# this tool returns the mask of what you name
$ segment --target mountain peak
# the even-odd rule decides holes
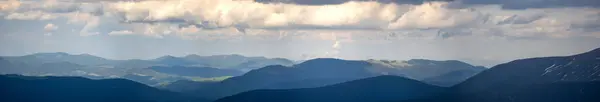
[[[577,59],[600,59],[600,48],[595,48],[597,49],[594,49],[590,51],[580,54],[575,55],[573,56]]]
[[[503,87],[513,87],[534,84],[540,84],[560,82],[571,81],[593,81],[600,80],[600,74],[598,73],[600,69],[596,68],[600,65],[600,49],[596,49],[583,53],[571,56],[541,57],[515,60],[507,63],[497,65],[470,78],[466,81],[455,86],[462,91],[468,92]]]
[[[70,54],[63,52],[54,52],[50,53],[38,53],[32,54],[29,56],[65,56],[70,55]]]
[[[246,57],[240,54],[232,54],[228,56],[241,57]]]
[[[189,54],[191,55],[186,55],[185,58],[195,58],[202,57],[202,56],[195,54]]]
[[[308,60],[293,66],[297,66],[311,68],[321,68],[319,67],[328,68],[335,68],[352,67],[365,66],[369,64],[368,62],[364,61],[359,61],[345,60],[333,58],[315,58],[317,59]]]
[[[300,64],[311,63],[317,63],[332,62],[341,62],[345,61],[345,60],[333,58],[315,58],[317,59],[313,59],[305,61],[302,63]]]
[[[169,55],[167,55],[157,58],[157,60],[161,60],[172,59],[177,59],[177,57]]]
[[[85,53],[86,54],[80,54],[75,56],[80,56],[84,57],[93,58],[104,60],[107,60],[104,58],[93,55]]]
[[[79,56],[95,56],[90,54],[85,53],[83,54],[79,54]]]
[[[588,52],[600,53],[600,48],[597,48],[591,51]]]

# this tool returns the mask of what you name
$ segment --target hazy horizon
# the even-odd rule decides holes
[[[110,58],[91,54],[87,53],[77,53],[57,52],[39,52],[35,53],[19,55],[0,55],[1,56],[8,57],[6,56],[15,57],[24,56],[38,54],[47,54],[51,53],[55,54],[58,53],[63,53],[71,55],[89,55],[103,58],[111,60],[151,60],[167,56],[180,57],[184,57],[192,55],[203,56],[203,57],[210,56],[221,56],[234,55],[238,55],[246,57],[258,57],[271,58],[269,59],[276,58],[282,58],[284,57],[278,57],[258,56],[251,56],[240,54],[226,54],[206,55],[193,54],[181,55],[176,55],[178,56],[172,55],[166,55],[158,56],[151,58],[144,59],[138,58],[130,58],[122,59]],[[514,59],[502,62],[503,61],[491,62],[485,62],[481,63],[482,61],[471,60],[451,59],[431,59],[423,58],[403,59],[379,59],[375,58],[361,59],[352,59],[336,58],[334,59],[351,60],[368,60],[372,59],[377,60],[399,60],[404,61],[416,59],[437,60],[437,61],[456,60],[465,62],[473,65],[480,66],[484,66],[488,68],[490,68],[496,65],[519,59],[525,59],[527,58],[522,58]],[[315,58],[301,59],[296,59],[284,58],[290,60],[295,61],[303,61],[321,58],[335,58],[333,57],[313,57]],[[540,57],[547,57],[564,56],[568,56],[577,54],[581,53],[585,53],[583,52],[578,52],[578,53],[567,55],[562,55],[542,56],[537,56]],[[589,51],[596,49],[595,47],[594,49],[590,49]],[[533,58],[535,57],[531,57],[529,58]]]

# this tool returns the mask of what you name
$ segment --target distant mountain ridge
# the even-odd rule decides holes
[[[462,91],[473,92],[471,91],[484,90],[494,88],[510,86],[523,86],[533,84],[541,84],[559,82],[577,82],[600,81],[600,48],[587,52],[570,56],[549,57],[533,58],[516,60],[495,66],[488,70],[484,71],[479,74],[456,86],[458,88]]]
[[[21,56],[5,56],[4,58],[11,61],[26,62],[29,64],[40,64],[44,63],[63,62],[67,62],[82,65],[98,65],[114,63],[114,61],[99,57],[87,54],[84,54],[74,55],[62,52],[58,52],[54,53],[37,53],[29,55]]]
[[[371,84],[355,83],[364,80],[368,80],[378,78],[378,77],[364,79],[353,81],[317,88],[295,89],[257,90],[230,96],[220,99],[216,102],[262,101],[277,102],[309,101],[311,102],[335,102],[339,101],[348,102],[452,102],[596,102],[600,101],[600,76],[600,48],[587,52],[571,56],[533,58],[517,60],[495,66],[476,75],[459,84],[452,87],[440,88],[438,92],[427,93],[422,97],[409,97],[409,98],[398,96],[394,97],[380,98],[391,94],[414,93],[424,93],[420,90],[438,90],[438,88],[426,87],[430,85],[424,84],[419,84],[402,83],[407,81],[389,80],[384,82],[389,83],[401,83],[401,84],[388,86],[383,88],[389,90],[379,90],[371,92],[365,92],[361,90],[372,88],[379,88],[382,84]],[[425,88],[417,90],[407,89],[393,91],[389,91],[395,88],[403,88],[403,85]],[[340,85],[349,86],[356,86],[344,89],[339,88]],[[459,70],[458,72],[447,73],[451,75],[463,72]]]
[[[150,60],[141,60],[137,59],[127,60],[111,60],[87,54],[82,54],[76,55],[60,52],[55,53],[39,53],[22,56],[8,56],[0,57],[0,74],[19,74],[35,76],[80,76],[90,78],[116,78],[120,77],[130,79],[150,85],[167,82],[171,82],[184,79],[193,80],[194,78],[232,76],[240,75],[244,72],[253,69],[259,68],[270,65],[293,65],[293,61],[281,58],[247,57],[240,55],[220,55],[208,56],[190,55],[183,57],[165,56]],[[163,67],[173,67],[171,71],[165,71]],[[144,77],[151,77],[149,78],[142,78],[140,75]],[[193,76],[190,72],[196,73]],[[210,72],[198,73],[204,71]]]
[[[162,73],[178,75],[183,76],[205,77],[208,78],[212,77],[229,76],[236,76],[241,75],[244,73],[241,71],[229,69],[221,69],[206,67],[195,67],[175,66],[169,66],[171,67],[165,66],[152,66],[154,67],[149,67],[149,69]]]
[[[255,57],[247,57],[240,55],[236,54],[228,55],[222,55],[202,56],[193,54],[182,57],[166,56],[157,58],[152,60],[162,64],[170,65],[185,66],[197,66],[206,67],[221,68],[240,69],[249,70],[263,67],[269,65],[283,65],[287,66],[295,64],[290,60],[282,58],[277,58]]]
[[[401,75],[409,78],[426,82],[432,84],[440,86],[444,86],[448,87],[457,84],[478,73],[482,71],[488,69],[482,66],[474,66],[467,63],[455,60],[449,60],[441,61],[421,59],[414,59],[405,61],[387,60],[371,60],[366,61],[373,64],[373,71],[385,72],[384,75]]]
[[[445,89],[441,87],[430,85],[414,80],[398,76],[380,76],[356,80],[338,84],[323,87],[295,89],[279,90],[256,90],[242,93],[232,96],[223,98],[216,101],[217,102],[241,102],[245,101],[268,102],[373,102],[388,101],[398,99],[416,99],[430,96],[445,91]]]
[[[418,59],[403,61],[377,60],[347,60],[327,58],[319,58],[305,61],[301,63],[293,65],[287,65],[284,63],[294,63],[288,59],[257,57],[244,57],[240,55],[229,55],[209,56],[189,55],[184,57],[166,56],[150,60],[112,60],[106,61],[107,64],[82,65],[73,69],[65,70],[66,73],[54,73],[52,74],[75,76],[83,76],[91,78],[123,78],[132,80],[149,85],[163,87],[170,90],[192,94],[209,99],[215,99],[247,91],[259,89],[281,89],[310,88],[326,86],[354,80],[384,75],[402,76],[408,78],[421,81],[430,78],[435,77],[460,70],[469,70],[464,73],[452,74],[459,77],[451,77],[440,82],[424,82],[441,86],[449,86],[460,82],[486,68],[472,65],[455,60],[441,61]],[[221,76],[238,76],[227,79],[220,82],[211,83],[183,81],[176,80],[193,80],[212,77],[219,77]],[[69,54],[60,53],[54,56],[64,56],[56,58],[63,58]],[[244,74],[239,71],[233,71],[231,70],[250,70]],[[219,66],[222,68],[208,67],[205,66]],[[70,62],[63,62],[67,67]],[[176,84],[167,84],[172,82]]]
[[[280,58],[253,57],[248,57],[237,54],[227,55],[220,55],[202,56],[194,54],[189,55],[182,57],[177,57],[168,55],[160,57],[155,59],[147,60],[134,59],[128,60],[113,60],[95,56],[88,54],[81,54],[77,55],[60,52],[53,53],[37,53],[28,55],[20,56],[1,56],[5,60],[16,62],[27,62],[27,64],[36,64],[58,62],[68,62],[81,65],[89,66],[111,65],[131,61],[136,61],[140,62],[142,61],[151,62],[156,64],[169,65],[178,65],[182,66],[191,65],[219,68],[232,68],[243,67],[239,65],[241,64],[252,65],[249,63],[255,63],[264,61],[273,63],[265,63],[268,65],[290,65],[294,64],[294,61],[288,59]],[[267,65],[261,66],[250,66],[253,68],[259,68]]]
[[[207,102],[209,101],[201,99],[193,97],[187,96],[177,93],[159,90],[140,83],[122,79],[114,79],[94,80],[78,77],[35,77],[15,75],[0,75],[0,82],[4,84],[0,86],[0,93],[3,97],[0,101],[5,102],[180,102],[184,101]]]
[[[233,77],[212,85],[204,86],[201,88],[192,88],[197,90],[189,91],[185,93],[196,94],[210,99],[214,99],[227,96],[246,91],[261,89],[283,89],[306,88],[320,87],[354,80],[384,75],[404,76],[405,77],[411,78],[411,76],[405,76],[403,70],[410,70],[416,72],[420,69],[423,69],[422,73],[430,73],[425,70],[441,68],[451,70],[466,69],[479,70],[480,67],[472,66],[467,64],[467,66],[457,66],[462,68],[448,67],[437,67],[440,66],[444,66],[449,61],[442,61],[420,60],[420,62],[410,62],[415,65],[411,67],[401,67],[397,66],[389,67],[384,67],[379,63],[374,63],[369,61],[351,60],[345,60],[329,58],[316,58],[318,59],[309,60],[302,63],[291,66],[274,65],[250,71],[241,76]],[[421,67],[418,66],[426,66],[429,68]],[[427,63],[423,65],[417,63]],[[429,63],[435,63],[430,66]],[[444,73],[440,71],[439,73]],[[459,79],[458,81],[463,81]]]

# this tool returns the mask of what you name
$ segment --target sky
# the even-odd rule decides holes
[[[372,59],[406,60],[411,59],[454,60],[466,61],[471,64],[489,66],[517,59],[548,56],[565,56],[584,52],[600,47],[600,1],[596,0],[437,0],[311,0],[126,0],[0,0],[0,56],[16,56],[44,52],[65,52],[73,54],[90,54],[111,59],[150,59],[166,55],[183,56],[190,54],[207,55],[239,54],[249,56],[281,57],[296,60],[303,60],[315,58],[336,58],[357,60]]]

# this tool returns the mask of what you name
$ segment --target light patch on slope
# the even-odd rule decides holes
[[[366,60],[369,62],[373,64],[381,65],[386,67],[389,68],[402,68],[411,66],[413,66],[405,61],[399,61],[395,60],[391,61],[387,60],[377,60],[369,59],[371,60]]]

